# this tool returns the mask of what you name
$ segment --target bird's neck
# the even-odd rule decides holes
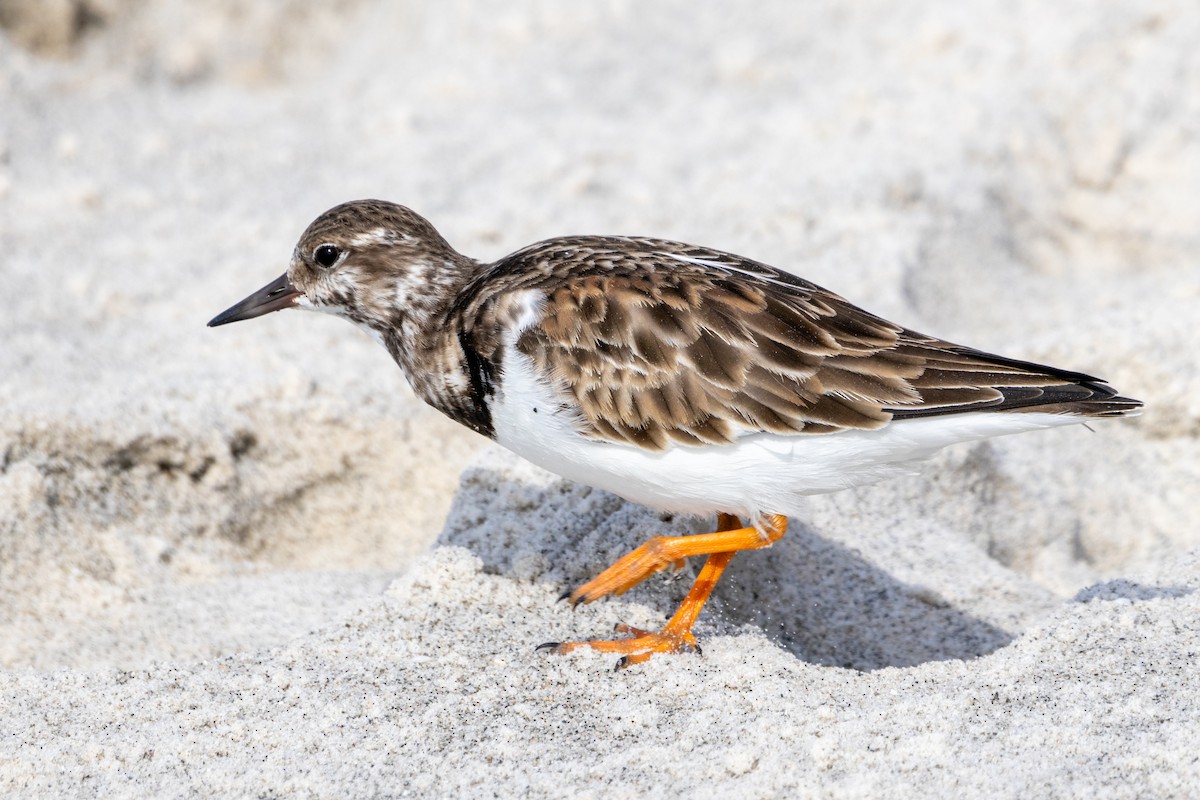
[[[457,333],[459,329],[453,318],[458,309],[456,303],[463,289],[484,268],[483,264],[456,253],[443,264],[431,265],[429,269],[415,272],[411,283],[397,287],[397,295],[408,300],[403,305],[403,313],[381,331],[384,345],[405,374],[414,391],[426,402],[455,419],[485,434],[490,432],[466,421],[478,399],[474,397],[471,375]]]

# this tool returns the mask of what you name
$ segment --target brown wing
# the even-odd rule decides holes
[[[521,334],[516,346],[575,401],[593,436],[657,450],[672,444],[728,443],[752,431],[807,434],[882,427],[892,419],[980,410],[1010,410],[1037,406],[1063,413],[1115,415],[1137,406],[1090,376],[997,357],[918,334],[863,311],[833,293],[765,265],[720,252],[655,240],[633,239],[580,239],[551,241],[514,255],[504,269],[522,274],[521,285],[546,292],[541,320]]]

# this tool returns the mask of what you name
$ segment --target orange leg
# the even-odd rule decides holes
[[[755,527],[743,527],[735,515],[719,514],[718,531],[710,534],[676,537],[655,537],[622,558],[595,578],[570,594],[571,603],[589,602],[609,594],[621,594],[654,573],[690,556],[707,555],[707,559],[687,596],[660,633],[649,632],[626,625],[617,625],[616,632],[630,634],[632,638],[613,640],[595,640],[545,644],[538,647],[564,653],[586,646],[599,651],[624,654],[617,664],[618,668],[645,661],[658,652],[677,652],[687,647],[699,650],[691,630],[721,575],[738,550],[765,548],[783,536],[787,525],[787,518],[778,514],[767,517],[766,531],[761,532]]]

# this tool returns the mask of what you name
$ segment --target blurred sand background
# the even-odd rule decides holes
[[[1199,791],[1200,449],[1200,7],[1188,2],[760,3],[511,2],[0,0],[0,703],[0,794],[7,796],[495,796],[1184,797]],[[611,656],[534,654],[536,643],[605,633],[618,620],[656,628],[689,583],[653,580],[622,598],[570,612],[553,599],[653,533],[698,530],[704,523],[666,519],[531,468],[418,404],[384,350],[337,319],[288,313],[210,331],[204,321],[283,271],[298,232],[329,205],[369,195],[403,202],[429,218],[460,251],[489,260],[540,238],[569,233],[640,233],[722,247],[795,271],[893,320],[976,347],[1098,374],[1149,406],[1142,418],[986,442],[945,452],[922,476],[819,499],[776,548],[738,558],[699,627],[706,655],[665,658],[613,675]]]

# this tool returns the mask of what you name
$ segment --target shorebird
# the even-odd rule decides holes
[[[698,645],[691,629],[721,574],[737,551],[768,547],[782,536],[804,497],[866,484],[903,472],[947,445],[1139,412],[1141,405],[1091,375],[986,353],[913,331],[858,308],[837,294],[764,263],[706,247],[642,237],[574,236],[542,241],[488,264],[455,251],[429,222],[406,207],[377,199],[342,203],[318,217],[299,238],[286,273],[208,322],[215,327],[289,307],[344,316],[385,346],[419,397],[444,414],[547,470],[660,510],[687,515],[718,515],[714,533],[652,538],[565,596],[573,605],[623,593],[654,573],[699,555],[707,558],[686,598],[660,632],[619,626],[620,638],[548,643],[540,647],[564,653],[582,646],[622,655],[618,668]]]

